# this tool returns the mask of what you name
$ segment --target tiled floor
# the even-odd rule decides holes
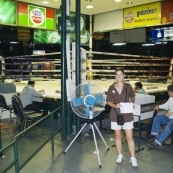
[[[55,151],[53,155],[51,152],[51,143],[49,142],[38,152],[34,158],[30,160],[26,166],[19,172],[24,173],[173,173],[173,148],[169,147],[162,149],[149,150],[146,146],[147,142],[141,139],[141,147],[144,147],[144,149],[136,154],[138,161],[139,167],[135,169],[131,166],[129,158],[130,158],[126,140],[123,138],[123,148],[124,160],[121,166],[115,163],[116,159],[116,148],[111,146],[114,145],[114,141],[110,141],[110,138],[113,138],[113,133],[111,130],[107,131],[102,130],[101,132],[104,138],[110,149],[108,152],[104,144],[100,138],[98,134],[96,134],[97,140],[98,148],[100,152],[100,157],[102,168],[99,168],[97,156],[94,153],[95,149],[93,137],[91,133],[85,142],[86,137],[87,136],[83,136],[80,142],[84,142],[85,143],[81,144],[76,140],[65,154],[63,153],[72,140],[74,136],[69,136],[66,140],[62,142],[60,134],[57,134],[55,138]],[[13,155],[7,155],[4,159],[0,161],[0,166],[10,157]],[[8,171],[10,173],[15,173],[14,168]],[[7,139],[3,131],[4,139],[8,140]],[[137,140],[135,137],[135,141],[137,144]]]

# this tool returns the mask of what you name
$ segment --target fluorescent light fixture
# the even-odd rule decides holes
[[[119,46],[126,45],[126,43],[114,43],[113,46]]]
[[[17,44],[19,42],[10,42],[10,44]]]
[[[162,42],[155,42],[155,44],[162,44]]]
[[[155,44],[167,44],[167,42],[155,42]]]
[[[45,4],[49,4],[49,2],[48,1],[44,1],[41,3]]]
[[[117,2],[121,2],[123,0],[114,0]]]
[[[150,44],[142,44],[142,46],[154,46],[156,44],[152,44],[148,43]]]
[[[90,8],[90,9],[94,7],[92,5],[88,5],[87,7],[86,5],[86,8]]]

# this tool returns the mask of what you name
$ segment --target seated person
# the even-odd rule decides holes
[[[145,89],[144,91],[143,86],[141,82],[136,82],[135,84],[134,91],[135,93],[146,94]]]
[[[28,85],[24,87],[20,95],[19,96],[22,103],[24,109],[27,110],[34,110],[34,111],[39,113],[40,111],[40,110],[39,106],[38,106],[34,104],[33,103],[33,98],[36,97],[42,97],[42,95],[46,92],[43,90],[39,91],[39,92],[34,89],[35,83],[35,81],[28,81]]]
[[[167,90],[169,97],[170,97],[166,103],[155,107],[154,110],[155,111],[159,109],[159,108],[164,109],[169,111],[164,115],[155,116],[153,120],[151,132],[151,134],[155,136],[156,137],[155,141],[149,144],[148,147],[151,148],[159,146],[163,145],[162,144],[169,135],[173,129],[173,96],[173,85],[169,85],[167,88]],[[161,133],[159,135],[160,125],[164,125],[165,126]]]

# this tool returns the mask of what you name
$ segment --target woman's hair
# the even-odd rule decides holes
[[[141,89],[143,86],[141,82],[136,82],[135,85]]]
[[[118,67],[117,69],[116,67],[115,74],[117,73],[117,71],[121,71],[124,75],[124,69],[120,67]]]
[[[28,85],[34,85],[35,83],[35,81],[28,81]]]
[[[169,85],[167,88],[167,91],[169,91],[173,92],[173,85]]]

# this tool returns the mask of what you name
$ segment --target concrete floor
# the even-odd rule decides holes
[[[146,145],[148,142],[144,140],[141,140],[141,148],[144,147],[144,150],[136,153],[137,158],[139,167],[137,168],[133,168],[130,163],[130,157],[126,140],[123,137],[123,150],[124,160],[121,165],[116,165],[116,148],[112,145],[114,145],[114,141],[110,141],[110,138],[114,138],[112,130],[100,130],[103,136],[110,149],[108,152],[103,142],[100,138],[100,136],[96,133],[97,142],[100,153],[100,157],[102,168],[99,168],[97,156],[94,155],[95,147],[92,133],[87,136],[83,135],[80,141],[76,140],[65,154],[63,152],[68,146],[72,140],[74,136],[69,136],[66,140],[62,142],[60,132],[55,137],[55,151],[53,155],[51,152],[51,144],[49,141],[27,164],[27,165],[22,168],[21,173],[173,173],[173,166],[172,162],[173,154],[173,148],[164,146],[162,149],[155,149],[149,150]],[[13,157],[13,153],[9,150],[7,153],[3,153],[7,156],[4,159],[0,160],[0,170],[5,163]],[[10,140],[7,132],[2,131],[2,135],[3,145],[9,144]],[[18,132],[19,128],[9,130],[11,137],[12,137]],[[14,167],[7,172],[9,173],[14,173]],[[137,146],[137,138],[135,138],[135,142]],[[134,132],[135,137],[138,132]],[[82,144],[78,143],[80,142],[85,142]]]

